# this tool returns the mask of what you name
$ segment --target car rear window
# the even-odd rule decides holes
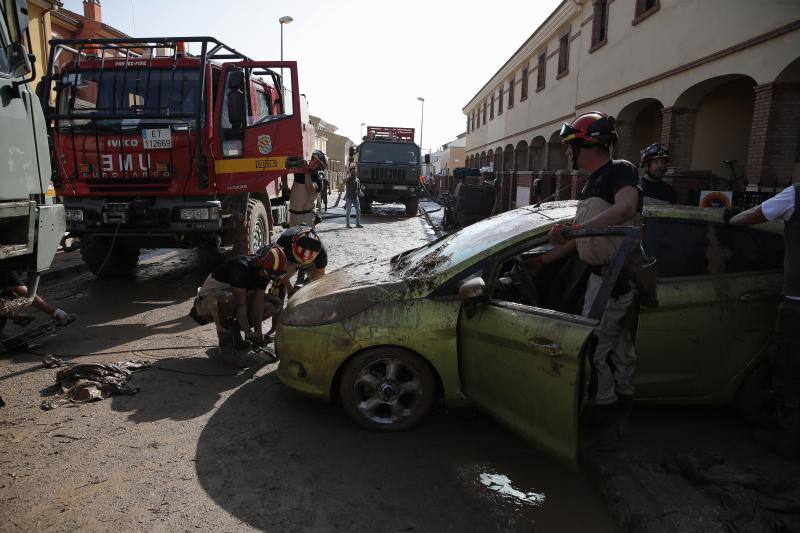
[[[712,275],[759,271],[780,270],[783,266],[784,245],[782,236],[754,228],[734,227],[707,221],[694,221],[667,219],[650,219],[645,225],[644,247],[647,254],[656,257],[658,276],[662,278],[692,276]]]

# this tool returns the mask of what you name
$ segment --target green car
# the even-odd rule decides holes
[[[280,316],[276,341],[281,381],[300,392],[323,399],[340,401],[349,415],[364,427],[399,431],[419,423],[437,397],[452,406],[474,404],[563,462],[577,463],[579,413],[584,404],[591,371],[589,362],[590,339],[620,268],[611,268],[587,318],[580,315],[589,268],[574,255],[545,267],[535,278],[525,274],[519,263],[549,248],[547,232],[554,223],[571,223],[578,203],[569,201],[520,208],[479,222],[420,248],[393,257],[344,267],[305,287],[293,296]],[[658,261],[657,306],[640,308],[636,333],[636,398],[641,402],[680,405],[719,405],[733,403],[738,397],[744,407],[755,408],[781,288],[783,247],[782,224],[763,224],[754,228],[734,228],[723,223],[721,210],[671,206],[645,207],[644,249]],[[613,264],[621,265],[638,232],[630,228],[585,229],[580,237],[601,233],[628,235]]]

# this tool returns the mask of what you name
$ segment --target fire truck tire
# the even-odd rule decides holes
[[[271,220],[263,203],[258,199],[251,198],[248,202],[246,215],[244,219],[244,224],[238,233],[234,247],[234,254],[238,255],[255,253],[260,247],[270,243],[272,227]]]
[[[405,203],[406,209],[406,216],[412,217],[417,215],[419,206],[419,197],[411,198]]]
[[[112,240],[108,238],[96,237],[90,237],[83,240],[80,250],[82,259],[92,273],[103,279],[123,277],[131,274],[137,265],[139,257],[139,248],[116,242],[109,253]]]

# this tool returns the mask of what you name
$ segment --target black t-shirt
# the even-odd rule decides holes
[[[652,198],[658,200],[665,201],[671,204],[676,204],[676,197],[674,189],[672,186],[662,181],[652,181],[643,176],[640,183],[642,191],[642,196]]]
[[[270,281],[270,277],[265,277],[260,275],[262,268],[255,264],[255,256],[240,255],[227,261],[212,273],[212,277],[218,281],[229,284],[233,287],[238,288],[242,288],[247,290],[266,289]]]
[[[4,289],[8,289],[14,287],[22,286],[26,286],[26,282],[18,272],[12,271],[0,271],[0,290]]]
[[[293,236],[306,227],[301,226],[296,226],[287,229],[282,233],[276,241],[278,245],[282,247],[289,262],[297,264],[299,263],[295,258],[292,249],[292,244]],[[328,261],[327,252],[324,245],[321,245],[321,248],[314,262],[314,267],[318,269],[326,268]]]
[[[642,197],[639,185],[639,176],[637,168],[627,160],[610,160],[590,175],[578,198],[582,200],[598,196],[610,204],[615,204],[615,194],[625,186],[633,186],[640,190],[638,211],[642,210]]]
[[[312,171],[308,174],[314,184],[315,190],[318,192],[322,191],[323,187],[323,175],[321,171]],[[305,173],[293,173],[294,183],[303,184],[305,183]]]

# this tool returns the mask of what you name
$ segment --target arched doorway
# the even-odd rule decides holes
[[[536,136],[531,142],[529,152],[529,159],[528,168],[535,172],[543,169],[544,148],[546,144],[546,139],[542,136]]]
[[[526,171],[530,170],[529,164],[528,151],[528,146],[527,142],[523,140],[518,143],[514,151],[514,158],[515,160],[514,167],[516,171]]]
[[[694,170],[706,170],[717,176],[726,177],[730,176],[730,170],[723,160],[737,160],[740,175],[748,155],[755,97],[753,89],[755,82],[752,78],[742,75],[726,75],[703,81],[685,91],[677,100],[676,107],[681,108],[696,109],[691,147],[689,148],[688,138],[683,139],[685,148],[678,141],[677,148],[690,150],[690,168]]]
[[[497,147],[494,151],[494,171],[499,172],[503,170],[503,152],[501,147]]]
[[[503,172],[510,172],[515,169],[514,165],[515,159],[514,147],[510,144],[504,148],[503,155]]]
[[[478,167],[481,168],[485,167],[487,164],[487,154],[485,151],[480,153],[479,163]]]
[[[568,169],[568,163],[565,148],[561,141],[558,130],[551,135],[547,148],[547,170],[564,170]]]
[[[617,127],[619,140],[615,157],[629,160],[635,164],[639,163],[641,150],[654,143],[661,141],[662,113],[663,105],[656,99],[647,98],[630,103],[622,109],[617,117]]]

